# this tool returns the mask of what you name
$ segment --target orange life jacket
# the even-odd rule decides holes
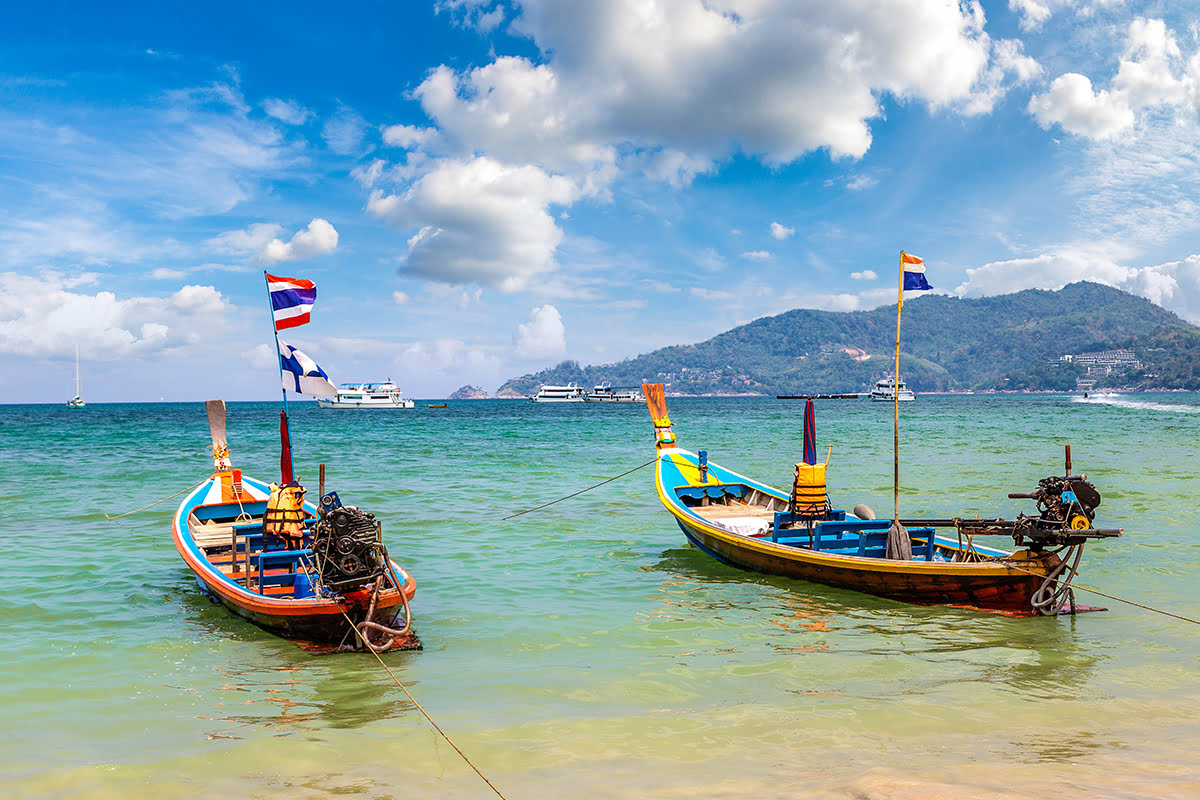
[[[272,482],[263,524],[264,534],[282,539],[290,549],[298,549],[303,546],[305,514],[303,500],[306,489],[298,485],[280,486]]]
[[[827,496],[826,473],[827,464],[809,464],[801,462],[795,465],[796,469],[793,492],[794,513],[809,515],[822,514],[826,513],[828,500]]]

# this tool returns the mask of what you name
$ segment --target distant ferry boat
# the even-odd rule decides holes
[[[641,403],[645,401],[645,397],[639,389],[614,389],[606,383],[594,387],[592,391],[583,397],[584,401],[590,403]]]
[[[915,401],[915,395],[901,379],[896,389],[893,376],[886,376],[875,383],[874,387],[868,396],[873,401],[883,401],[892,402],[896,400],[903,401]]]
[[[566,403],[583,402],[586,394],[582,388],[573,383],[563,386],[543,385],[536,394],[529,398],[530,402],[545,403]]]
[[[333,397],[317,397],[317,403],[320,408],[390,409],[411,409],[416,406],[413,400],[403,398],[400,389],[393,383],[388,381],[380,383],[341,384],[337,389],[337,394]]]

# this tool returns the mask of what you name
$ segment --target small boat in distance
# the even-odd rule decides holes
[[[584,396],[584,401],[588,403],[605,403],[610,404],[617,403],[632,404],[644,402],[645,398],[641,391],[635,388],[613,388],[607,382],[594,387],[592,391]]]
[[[448,404],[444,403],[440,404],[427,404],[427,407],[435,409],[446,408]]]
[[[580,403],[584,401],[585,393],[583,389],[574,383],[570,383],[564,386],[543,385],[535,395],[529,397],[530,402],[541,403]]]
[[[904,381],[900,380],[897,387],[894,376],[889,375],[877,381],[868,396],[873,401],[880,401],[893,402],[897,399],[902,402],[915,400],[915,395],[906,385]]]
[[[1121,531],[1093,529],[1092,519],[1101,497],[1084,475],[1071,475],[1068,447],[1066,475],[1044,478],[1032,493],[1011,493],[1008,497],[1035,499],[1037,516],[1018,514],[1016,519],[925,519],[877,520],[868,506],[856,505],[852,517],[830,505],[825,482],[826,465],[807,460],[797,464],[792,491],[776,489],[709,461],[706,452],[692,453],[677,446],[661,383],[643,385],[655,432],[657,452],[656,485],[658,497],[693,546],[718,560],[742,569],[805,580],[919,605],[948,605],[1015,616],[1052,615],[1098,609],[1076,605],[1071,588],[1086,541],[1121,535]],[[1016,549],[981,545],[976,538],[986,535],[1006,535],[1016,543]]]
[[[67,401],[67,407],[72,408],[83,408],[86,404],[82,397],[79,364],[79,354],[78,345],[76,345],[76,359],[75,382],[75,393],[74,397]]]
[[[317,397],[317,405],[321,408],[383,409],[415,409],[415,401],[403,398],[401,390],[390,379],[384,382],[374,383],[345,383],[338,386],[334,397]]]

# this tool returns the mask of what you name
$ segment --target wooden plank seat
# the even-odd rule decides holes
[[[709,505],[711,506],[695,507],[690,509],[702,517],[709,519],[717,519],[735,517],[756,517],[772,521],[776,512],[761,506],[741,505]]]

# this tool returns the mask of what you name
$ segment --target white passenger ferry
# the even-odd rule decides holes
[[[403,398],[400,389],[390,381],[379,383],[346,383],[338,386],[336,397],[317,397],[317,405],[322,408],[380,409],[411,409],[416,406],[413,400]]]
[[[645,401],[645,397],[640,390],[629,388],[612,388],[607,382],[594,387],[592,391],[584,396],[584,401],[590,403],[641,403]]]
[[[552,403],[583,402],[586,394],[582,388],[573,383],[567,385],[563,386],[543,385],[536,394],[529,398],[530,402],[545,403]]]
[[[868,396],[873,401],[880,401],[893,402],[898,399],[900,401],[915,401],[915,395],[906,385],[904,381],[900,380],[897,387],[893,376],[889,375],[877,381]]]

